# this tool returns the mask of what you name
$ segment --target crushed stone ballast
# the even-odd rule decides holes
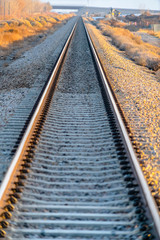
[[[16,153],[1,186],[0,196],[1,202],[1,227],[0,234],[7,239],[66,239],[108,239],[112,240],[119,239],[151,239],[158,236],[156,231],[157,225],[156,219],[151,217],[150,211],[143,193],[144,187],[149,199],[153,204],[154,214],[158,214],[156,207],[142,176],[135,162],[135,156],[121,117],[111,92],[97,58],[90,39],[86,32],[81,17],[74,27],[70,36],[65,46],[49,81],[41,97]]]

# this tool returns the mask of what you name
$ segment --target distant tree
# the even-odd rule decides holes
[[[0,14],[1,18],[4,18],[8,16],[16,16],[18,17],[34,13],[45,12],[50,11],[52,7],[51,6],[49,2],[47,3],[43,3],[39,0],[0,0]]]
[[[49,12],[52,8],[51,4],[48,2],[45,4],[44,5],[44,12]]]

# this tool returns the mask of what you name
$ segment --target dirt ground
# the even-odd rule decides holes
[[[157,37],[150,35],[151,34],[140,32],[135,33],[137,34],[142,37],[141,38],[144,42],[151,43],[149,44],[153,45],[157,47],[160,47],[160,39]]]

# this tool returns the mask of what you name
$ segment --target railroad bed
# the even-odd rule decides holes
[[[42,116],[38,123],[31,138],[31,142],[25,151],[21,170],[14,187],[7,202],[9,202],[2,214],[4,219],[1,223],[4,229],[1,231],[1,235],[6,234],[5,239],[33,239],[37,240],[43,239],[47,240],[52,239],[84,239],[94,239],[98,240],[107,239],[112,240],[119,239],[138,240],[153,239],[154,231],[152,227],[152,221],[141,196],[139,187],[133,173],[127,152],[125,147],[109,100],[104,95],[95,64],[92,56],[82,20],[80,18],[76,28],[56,86],[53,94],[53,98],[47,102],[47,107],[42,111],[48,115]],[[12,213],[12,203],[18,200]]]

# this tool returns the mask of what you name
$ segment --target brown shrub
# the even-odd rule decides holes
[[[35,15],[31,17],[28,17],[24,19],[17,19],[6,21],[0,21],[0,47],[6,47],[10,44],[16,41],[21,40],[32,35],[36,35],[37,34],[41,31],[43,31],[53,26],[57,22],[56,18],[59,18],[59,22],[63,21],[70,18],[74,16],[73,14],[66,14],[62,15],[54,14],[51,13],[47,15]]]
[[[108,36],[112,38],[112,43],[121,50],[125,51],[130,58],[140,65],[145,66],[151,69],[157,71],[160,67],[160,48],[150,45],[152,44],[144,43],[141,39],[141,37],[133,33],[126,29],[114,27],[112,27],[101,22],[97,24],[99,29],[100,28],[104,35]]]
[[[100,20],[100,23],[110,25],[110,26],[122,28],[126,26],[127,24],[123,22],[113,19],[109,19],[111,20]]]
[[[11,33],[13,32],[7,32],[0,35],[0,45],[5,47],[9,44],[16,41],[21,40],[24,38],[17,32]]]

